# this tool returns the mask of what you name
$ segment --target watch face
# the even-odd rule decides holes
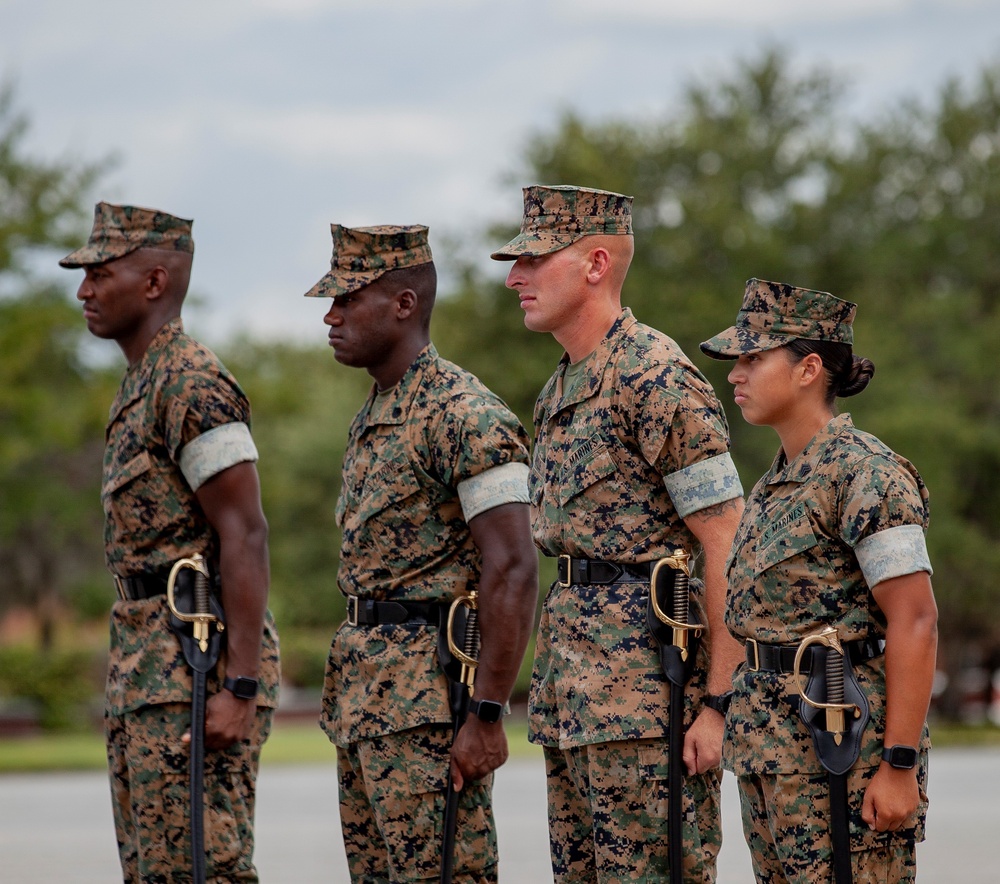
[[[486,723],[494,723],[500,720],[503,710],[503,705],[495,701],[485,700],[480,701],[473,701],[471,708],[473,712],[482,721]]]
[[[886,750],[883,757],[888,761],[891,766],[902,769],[911,769],[915,766],[917,758],[917,750],[913,747],[898,745]]]

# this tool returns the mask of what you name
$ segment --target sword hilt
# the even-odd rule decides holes
[[[846,731],[845,714],[849,709],[855,718],[859,718],[863,712],[857,704],[845,702],[844,650],[834,627],[827,627],[820,632],[807,637],[800,642],[794,661],[793,674],[797,689],[802,699],[811,706],[825,711],[825,730],[833,736],[835,744],[840,745]],[[806,648],[814,644],[825,645],[829,651],[826,656],[825,665],[827,696],[826,702],[815,701],[809,697],[803,684],[800,670],[801,660]]]
[[[687,661],[689,654],[689,632],[694,631],[695,637],[700,636],[705,627],[703,623],[689,623],[690,611],[690,597],[689,593],[690,581],[690,555],[682,549],[676,549],[673,554],[657,561],[650,579],[651,602],[655,616],[661,622],[672,628],[672,644],[680,650],[681,659]],[[677,572],[673,576],[671,599],[671,614],[665,613],[660,604],[657,591],[658,578],[661,568],[670,568]]]
[[[219,632],[223,631],[225,627],[216,615],[211,612],[209,594],[209,573],[204,557],[199,553],[191,557],[179,559],[172,567],[167,582],[167,599],[170,610],[180,621],[192,623],[192,634],[203,654],[208,650],[210,624],[214,622]],[[176,605],[174,591],[176,580],[179,573],[184,567],[195,571],[194,580],[193,606],[194,610],[190,612],[181,612]]]
[[[478,665],[480,649],[480,632],[478,622],[478,593],[473,589],[466,595],[460,596],[453,601],[449,609],[447,624],[447,638],[449,651],[460,663],[459,681],[468,688],[469,696],[473,695],[476,669]],[[463,634],[458,642],[455,635],[457,628],[456,616],[459,608],[467,608]]]

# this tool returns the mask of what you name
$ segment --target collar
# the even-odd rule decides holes
[[[433,343],[429,343],[417,356],[398,383],[388,390],[379,393],[377,386],[373,384],[363,409],[365,426],[386,425],[400,425],[406,422],[414,399],[426,376],[432,369],[438,358],[438,353]]]
[[[638,323],[630,309],[626,307],[622,312],[594,351],[586,358],[587,368],[585,381],[575,385],[570,396],[563,397],[562,377],[564,367],[569,364],[569,356],[565,352],[560,362],[560,368],[558,382],[559,401],[553,413],[563,408],[572,406],[591,398],[599,392],[604,374],[618,346],[620,337],[633,328]]]
[[[849,412],[834,417],[814,436],[800,454],[790,462],[786,462],[784,452],[779,450],[765,479],[765,484],[803,483],[811,477],[824,458],[828,450],[844,432],[853,428],[853,422]]]

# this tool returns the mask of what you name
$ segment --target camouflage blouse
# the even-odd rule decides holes
[[[111,572],[121,576],[166,570],[178,559],[199,552],[211,561],[217,560],[217,539],[182,471],[181,462],[210,432],[241,425],[245,430],[234,433],[215,464],[216,470],[257,457],[249,436],[250,406],[239,385],[213,354],[184,333],[180,319],[174,319],[157,333],[142,359],[128,369],[113,404],[106,431],[102,500],[106,516],[105,531],[106,561]],[[166,596],[143,600],[115,602],[111,615],[111,642],[107,697],[108,712],[118,714],[149,704],[189,700],[191,678],[178,641],[169,627]],[[260,676],[259,706],[275,706],[277,697],[277,640],[268,614]],[[209,679],[209,692],[219,690],[216,676]]]
[[[448,601],[478,586],[482,559],[470,532],[459,495],[458,485],[489,470],[520,463],[525,472],[530,440],[512,411],[473,375],[440,357],[433,345],[428,345],[396,386],[380,395],[374,388],[351,425],[336,518],[342,532],[338,583],[342,593],[378,600]],[[323,698],[322,726],[338,746],[424,724],[450,722],[446,681],[436,657],[437,629],[421,624],[353,626],[343,623],[331,646]],[[526,502],[523,474],[520,491],[508,499]]]
[[[728,563],[728,601],[725,621],[736,638],[791,645],[827,626],[835,626],[842,641],[885,636],[886,620],[870,589],[882,580],[930,568],[923,537],[928,521],[928,493],[915,467],[871,435],[855,429],[849,414],[834,418],[790,464],[780,451],[771,468],[752,490]],[[734,678],[735,694],[727,720],[723,764],[738,773],[821,773],[810,736],[798,714],[798,696],[791,673],[752,672],[743,664]],[[869,702],[871,717],[862,745],[859,765],[879,765],[885,712],[884,656],[855,667],[855,672]]]
[[[742,487],[728,451],[728,428],[723,410],[707,380],[669,337],[640,324],[626,308],[586,364],[583,376],[564,389],[567,357],[539,395],[534,414],[536,438],[529,484],[534,542],[547,554],[596,558],[621,563],[655,561],[682,546],[694,556],[701,551],[683,520],[687,515],[742,495]],[[665,735],[668,689],[645,619],[648,584],[551,587],[539,629],[531,692],[531,740],[563,746]],[[689,683],[687,718],[692,715],[692,698],[703,693],[708,661],[703,647],[697,672]],[[703,586],[692,580],[693,616],[702,618]]]

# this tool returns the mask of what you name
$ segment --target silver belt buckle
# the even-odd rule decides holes
[[[355,627],[358,625],[358,614],[359,600],[357,596],[349,595],[347,598],[347,621],[350,626]]]
[[[572,585],[571,576],[571,565],[572,557],[567,554],[560,554],[557,559],[558,577],[558,585],[563,588],[567,588]],[[565,581],[562,579],[565,571]]]
[[[748,665],[750,670],[755,672],[760,671],[760,664],[758,644],[756,640],[752,638],[748,638],[745,643],[747,648],[752,647],[753,651],[753,663]]]
[[[127,601],[131,598],[126,591],[123,579],[118,575],[112,574],[116,593],[119,599],[123,601]]]

